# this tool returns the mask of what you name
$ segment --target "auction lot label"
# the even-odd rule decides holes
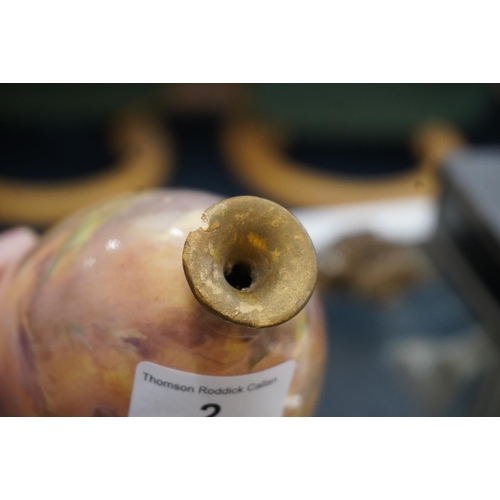
[[[142,362],[137,365],[128,416],[205,417],[228,417],[247,416],[278,417],[282,416],[285,400],[295,368],[295,362],[291,360],[279,365],[262,371],[240,376],[208,376],[179,371],[149,362]]]

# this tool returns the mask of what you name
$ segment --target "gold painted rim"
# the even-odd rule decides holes
[[[187,281],[197,300],[208,310],[227,321],[252,328],[264,328],[284,323],[299,313],[306,304],[314,290],[317,277],[317,264],[315,252],[309,236],[298,220],[288,211],[274,202],[253,196],[241,196],[220,201],[206,210],[202,217],[202,226],[188,234],[183,251],[183,265]]]

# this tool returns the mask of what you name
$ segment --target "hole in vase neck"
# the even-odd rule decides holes
[[[251,266],[244,262],[237,262],[229,267],[224,271],[224,275],[227,282],[234,288],[238,290],[244,290],[249,288],[253,282]]]

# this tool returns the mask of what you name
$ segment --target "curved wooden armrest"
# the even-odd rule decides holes
[[[462,135],[455,128],[445,125],[428,125],[415,134],[412,143],[421,160],[412,172],[383,179],[361,181],[353,180],[346,176],[324,174],[311,166],[298,163],[287,158],[276,134],[257,122],[239,121],[228,125],[223,132],[222,141],[227,161],[236,175],[257,192],[281,203],[294,206],[331,205],[354,203],[420,195],[435,196],[438,191],[436,170],[444,157],[451,151],[464,143]]]
[[[172,140],[155,122],[141,116],[128,116],[118,121],[112,132],[112,144],[118,152],[119,160],[116,165],[97,175],[69,182],[47,183],[23,182],[0,177],[0,223],[9,224],[24,224],[46,226],[70,214],[78,209],[98,201],[130,191],[155,187],[167,179],[172,170],[174,151]]]

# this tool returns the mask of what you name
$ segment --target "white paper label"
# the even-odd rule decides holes
[[[240,376],[206,376],[175,370],[150,362],[142,362],[137,365],[128,416],[206,417],[214,417],[259,416],[278,417],[282,416],[285,400],[295,368],[295,362],[291,360],[279,365],[262,371]]]

